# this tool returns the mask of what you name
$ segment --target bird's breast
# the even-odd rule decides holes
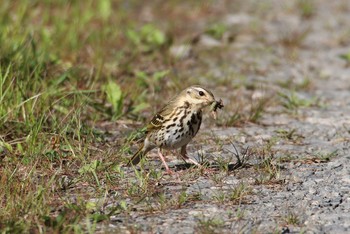
[[[200,127],[202,119],[202,111],[193,111],[187,108],[179,108],[171,117],[164,122],[162,126],[158,131],[153,134],[153,140],[158,147],[169,149],[175,149],[183,146],[189,143],[191,140],[197,133]]]

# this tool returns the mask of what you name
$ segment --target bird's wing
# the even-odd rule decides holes
[[[164,121],[164,116],[163,116],[158,113],[152,118],[152,119],[148,125],[147,126],[147,131],[157,129],[159,129],[162,125]]]
[[[174,111],[171,105],[167,105],[159,112],[155,115],[147,126],[146,132],[150,132],[151,131],[156,130],[162,127],[163,123],[165,122],[167,117]]]

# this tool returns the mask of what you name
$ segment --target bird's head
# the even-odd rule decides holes
[[[208,90],[199,86],[192,86],[190,87],[189,87],[183,91],[184,99],[190,103],[190,104],[195,106],[201,109],[212,104],[215,100],[214,95]]]

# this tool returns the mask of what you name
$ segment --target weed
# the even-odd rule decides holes
[[[232,141],[231,144],[234,150],[234,152],[226,149],[225,150],[229,152],[236,158],[237,162],[231,166],[230,164],[228,167],[229,170],[233,170],[244,166],[247,162],[250,157],[251,157],[252,153],[252,152],[248,147],[240,152],[237,149],[235,145],[234,145]]]
[[[168,199],[165,193],[161,193],[159,194],[158,195],[158,202],[160,206],[160,210],[164,210],[168,208],[168,204],[167,203]]]
[[[242,211],[241,208],[238,208],[236,211],[236,218],[237,220],[241,220],[245,217],[245,213],[243,209]]]
[[[280,177],[280,169],[279,165],[277,165],[275,158],[275,151],[273,150],[273,146],[274,146],[277,140],[276,138],[272,138],[263,146],[261,146],[258,148],[252,150],[255,155],[259,161],[259,163],[255,166],[258,171],[260,172],[260,177],[256,178],[256,182],[257,184],[261,184],[279,181]]]
[[[179,208],[188,200],[188,196],[185,191],[182,191],[179,195],[177,201],[177,207]]]
[[[282,88],[291,90],[300,91],[307,90],[311,88],[312,87],[312,83],[310,78],[309,77],[305,77],[302,81],[298,83],[294,83],[292,79],[290,79],[283,81],[278,81],[278,83]]]
[[[309,34],[311,29],[309,28],[297,28],[299,29],[291,30],[290,30],[281,35],[280,42],[283,46],[290,48],[296,48],[301,47],[302,43],[304,42],[306,38]],[[290,54],[292,57],[293,58],[297,56],[293,56],[293,54]]]
[[[297,5],[298,8],[300,12],[300,15],[304,18],[310,18],[315,15],[316,11],[316,6],[314,0],[298,0]]]
[[[228,190],[229,191],[220,191],[216,192],[214,196],[213,195],[214,200],[215,200],[220,203],[226,202],[227,203],[237,204],[241,204],[245,197],[250,194],[252,190],[246,185],[243,182],[233,188]]]
[[[257,102],[252,104],[250,110],[250,112],[248,120],[252,122],[256,122],[261,118],[263,113],[267,107],[267,106],[271,100],[271,98],[267,97],[259,99],[258,98]]]
[[[330,161],[330,160],[338,155],[338,150],[334,150],[334,151],[326,153],[321,153],[319,152],[315,154],[316,158],[320,159],[319,160],[327,162]]]
[[[347,66],[350,66],[350,52],[347,53],[339,55],[339,57],[345,61]]]
[[[220,229],[224,227],[224,222],[222,219],[214,217],[210,218],[205,218],[199,219],[198,224],[196,228],[199,233],[207,234],[212,233],[220,233]]]
[[[129,205],[123,207],[123,201],[135,200],[152,195],[155,190],[155,185],[161,178],[161,173],[153,169],[147,172],[142,168],[130,178],[122,164],[130,150],[131,143],[143,134],[142,130],[132,133],[128,136],[120,129],[130,129],[131,121],[140,118],[140,112],[149,107],[148,102],[149,95],[166,96],[169,89],[164,89],[164,83],[171,83],[170,68],[164,51],[172,40],[159,24],[150,22],[142,25],[137,19],[139,15],[139,2],[120,6],[109,0],[95,1],[88,0],[83,5],[78,1],[42,1],[4,2],[0,10],[0,177],[1,184],[0,195],[0,227],[3,232],[14,233],[47,232],[51,233],[96,232],[97,223],[108,219],[111,213],[104,214],[104,204],[94,203],[94,199],[104,196],[106,192],[117,191],[115,212],[128,212]],[[118,130],[108,127],[98,134],[93,126],[102,125],[111,119]],[[178,205],[185,204],[186,196],[179,196]],[[159,104],[158,98],[152,103],[153,107]]]
[[[227,196],[225,192],[223,191],[218,191],[218,193],[217,191],[213,197],[217,202],[222,203],[227,201]]]
[[[299,225],[300,223],[300,218],[299,218],[300,216],[293,212],[289,212],[286,216],[283,217],[283,220],[287,223],[285,224],[294,225]]]
[[[219,156],[216,160],[216,162],[218,165],[218,166],[220,169],[221,170],[227,173],[229,172],[229,161],[226,160],[220,157]]]
[[[233,114],[231,114],[226,118],[222,118],[222,120],[218,120],[218,125],[221,126],[234,126],[238,125],[244,121],[244,118],[241,113],[240,115],[238,108]]]
[[[316,105],[317,101],[317,99],[316,98],[308,99],[301,98],[296,92],[292,92],[289,94],[279,93],[279,95],[281,98],[281,100],[282,106],[288,110],[296,111],[298,108],[305,107],[309,107],[313,105]]]
[[[280,138],[288,140],[295,142],[300,142],[300,141],[305,138],[301,135],[297,133],[297,129],[286,130],[284,129],[279,129],[274,132],[277,132]]]
[[[146,24],[139,29],[141,30],[129,29],[127,30],[126,35],[129,40],[135,45],[140,48],[143,52],[150,52],[163,46],[166,44],[167,40],[165,33],[163,32],[155,26],[151,24]]]
[[[119,85],[112,81],[109,81],[103,88],[106,94],[108,102],[112,105],[112,112],[113,120],[118,119],[123,113],[122,114],[123,108],[123,102],[125,94],[124,95]]]
[[[277,162],[280,163],[287,163],[293,161],[295,159],[292,155],[288,154],[278,157]]]
[[[153,89],[150,91],[153,93],[160,91],[161,87],[159,84],[161,83],[161,80],[165,78],[169,73],[168,69],[163,71],[159,71],[155,72],[151,75],[146,74],[146,72],[140,71],[136,71],[137,84],[141,87],[144,88],[149,88]]]
[[[81,174],[90,173],[93,175],[93,176],[97,185],[100,186],[100,182],[98,178],[97,173],[96,173],[98,168],[101,164],[101,162],[97,160],[95,160],[90,163],[86,165],[85,165],[77,171]]]
[[[241,102],[243,101],[241,100],[230,101],[235,104],[231,113],[227,116],[222,117],[217,123],[220,126],[239,126],[246,122],[250,122],[257,123],[262,118],[264,113],[268,107],[272,104],[273,100],[274,100],[272,96],[266,96],[257,98],[253,98],[252,95],[248,100],[244,100],[246,102]],[[224,108],[230,108],[229,106]],[[250,102],[249,104],[245,103]]]
[[[221,23],[216,23],[218,24],[214,24],[209,27],[208,28],[205,32],[209,35],[215,38],[216,39],[221,40],[224,34],[228,30],[226,25]]]
[[[232,203],[237,204],[241,203],[243,198],[247,195],[251,193],[251,191],[244,183],[240,183],[237,187],[233,188],[233,190],[229,193],[228,197],[229,201],[234,202]]]

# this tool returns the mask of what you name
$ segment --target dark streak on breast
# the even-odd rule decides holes
[[[170,128],[175,126],[177,124],[174,123],[169,125],[165,128],[167,129],[171,129]]]
[[[185,121],[182,121],[186,118],[187,114],[185,109],[184,111],[184,114],[182,116],[179,121],[181,129],[183,128],[183,122]]]
[[[196,123],[197,125],[197,115],[193,114],[192,113],[191,119],[191,123],[195,125]]]
[[[192,137],[194,134],[193,124],[192,126],[190,119],[187,123],[187,124],[189,128],[189,132]]]
[[[198,123],[196,131],[194,134],[195,136],[197,134],[200,128],[202,120],[202,112],[200,111],[198,112],[197,113],[197,117]]]

